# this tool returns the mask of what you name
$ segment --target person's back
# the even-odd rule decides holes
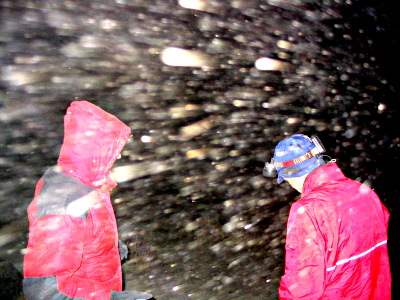
[[[302,198],[293,205],[291,211],[302,212],[311,215],[314,222],[311,228],[319,233],[323,240],[325,268],[323,286],[318,287],[323,293],[320,299],[390,299],[390,272],[387,267],[389,263],[386,244],[387,240],[387,225],[389,214],[373,190],[358,182],[345,177],[335,163],[331,163],[317,169],[308,176],[304,184]]]
[[[271,168],[276,168],[279,183],[285,181],[302,194],[302,198],[296,201],[291,207],[288,220],[286,241],[285,272],[279,288],[279,299],[336,299],[370,299],[389,300],[391,296],[391,278],[387,248],[387,229],[389,213],[373,190],[358,182],[345,177],[334,161],[325,164],[321,154],[326,151],[317,137],[310,138],[301,134],[297,134],[283,140],[276,146],[273,160],[265,166],[263,174],[269,177]]]

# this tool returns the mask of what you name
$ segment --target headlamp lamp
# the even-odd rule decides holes
[[[263,171],[263,176],[272,178],[277,176],[277,172],[275,167],[274,166],[274,159],[271,159],[271,162],[266,162]]]

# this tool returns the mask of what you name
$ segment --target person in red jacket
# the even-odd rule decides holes
[[[57,165],[48,169],[37,183],[34,198],[28,208],[29,230],[29,238],[24,260],[24,276],[23,285],[25,297],[30,300],[57,299],[92,299],[101,300],[150,299],[152,294],[133,291],[122,291],[121,253],[128,251],[126,247],[119,249],[117,226],[109,191],[116,186],[116,182],[111,178],[110,173],[113,164],[120,154],[131,134],[130,128],[114,116],[106,112],[97,106],[86,101],[76,101],[71,103],[64,118],[64,139]]]
[[[391,278],[387,246],[387,230],[389,214],[374,191],[362,183],[346,178],[334,161],[325,164],[321,155],[325,150],[319,140],[315,137],[310,138],[301,134],[296,134],[283,140],[276,146],[273,160],[264,167],[264,175],[268,176],[272,167],[276,169],[279,183],[286,181],[301,194],[301,198],[292,204],[290,209],[287,227],[285,269],[279,288],[279,299],[347,299],[368,299],[385,300],[391,298]]]

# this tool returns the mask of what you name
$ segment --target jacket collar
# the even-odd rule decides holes
[[[306,196],[308,194],[317,187],[329,182],[345,179],[346,178],[342,172],[337,165],[337,164],[332,162],[317,168],[307,176],[304,183],[302,197]]]

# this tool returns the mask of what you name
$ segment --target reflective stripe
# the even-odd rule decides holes
[[[341,260],[336,263],[333,267],[327,268],[327,271],[333,271],[337,266],[342,265],[352,260],[355,260],[366,255],[378,247],[387,243],[387,240],[386,240],[377,244],[368,250],[358,255],[350,257],[351,258]]]

